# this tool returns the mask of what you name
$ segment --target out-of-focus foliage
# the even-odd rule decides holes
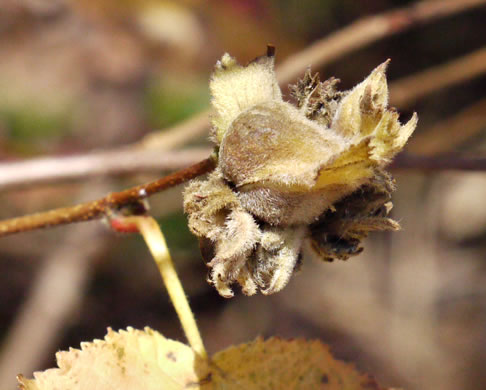
[[[175,124],[180,121],[187,118],[192,114],[201,111],[207,107],[209,96],[207,85],[207,80],[193,80],[181,85],[180,81],[176,83],[171,83],[170,80],[161,80],[154,82],[148,86],[145,99],[145,108],[147,115],[147,119],[152,128],[161,128]]]

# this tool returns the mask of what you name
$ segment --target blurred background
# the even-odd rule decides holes
[[[405,0],[308,0],[147,1],[123,0],[0,0],[0,198],[2,219],[90,200],[156,178],[203,157],[210,146],[207,137],[208,81],[216,60],[227,51],[244,63],[263,53],[268,42],[277,46],[277,67],[312,44],[348,27],[367,23],[368,28],[347,40],[342,36],[333,41],[342,54],[321,58],[313,68],[324,80],[332,75],[341,79],[341,89],[351,88],[388,57],[392,59],[388,72],[392,102],[405,122],[415,110],[419,115],[419,128],[393,172],[397,182],[393,215],[403,226],[401,233],[377,233],[367,240],[364,253],[346,262],[321,263],[305,258],[303,267],[281,294],[223,299],[206,282],[206,268],[201,259],[196,238],[189,233],[183,213],[180,187],[150,198],[152,213],[161,223],[210,353],[234,344],[249,341],[258,335],[317,338],[328,344],[336,357],[355,363],[358,368],[373,375],[381,385],[417,389],[478,389],[486,386],[486,172],[473,163],[464,171],[463,159],[486,157],[486,6],[481,1],[463,0],[426,2],[445,5],[431,13]],[[112,233],[98,221],[0,238],[0,389],[14,390],[16,375],[55,366],[55,351],[106,335],[106,328],[151,327],[171,338],[183,340],[181,329],[154,264],[140,237]],[[63,170],[75,172],[78,161],[71,156],[91,157],[93,152],[99,157],[93,168],[107,168],[103,175],[82,171],[67,180],[54,175]],[[141,168],[132,151],[161,161]],[[293,73],[300,76],[313,61],[303,58],[304,67],[294,65]],[[387,21],[385,32],[366,42],[366,34],[373,35]],[[429,159],[409,165],[410,156],[425,156]],[[34,181],[31,175],[39,173],[48,179]],[[401,7],[409,13],[386,13]]]

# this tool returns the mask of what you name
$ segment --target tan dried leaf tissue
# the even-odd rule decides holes
[[[381,389],[373,379],[356,371],[353,366],[334,359],[326,346],[318,341],[295,340],[289,341],[273,338],[265,341],[259,338],[252,342],[229,348],[214,355],[209,364],[195,355],[190,347],[182,343],[167,339],[159,333],[148,328],[143,331],[129,328],[127,331],[116,332],[109,330],[105,339],[81,344],[81,350],[73,349],[67,352],[59,352],[56,356],[59,368],[35,373],[32,380],[19,376],[20,388],[24,390],[134,390],[199,389],[203,390],[228,389],[313,389],[342,390]]]
[[[34,373],[34,380],[29,380],[19,376],[20,389],[27,390],[103,390],[107,389],[128,390],[153,390],[168,389],[173,390],[195,388],[189,386],[200,381],[195,369],[196,363],[196,357],[191,348],[181,343],[167,339],[159,333],[147,328],[143,331],[130,328],[125,331],[114,332],[110,328],[104,340],[97,340],[81,343],[81,350],[71,348],[69,351],[62,351],[55,354],[59,368]]]

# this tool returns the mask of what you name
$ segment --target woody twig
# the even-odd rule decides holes
[[[0,237],[11,234],[60,225],[97,219],[109,214],[112,210],[144,199],[152,195],[169,188],[183,183],[193,178],[204,174],[215,168],[214,158],[210,157],[196,164],[155,181],[127,189],[123,191],[112,193],[100,199],[70,207],[56,209],[16,218],[0,221]]]

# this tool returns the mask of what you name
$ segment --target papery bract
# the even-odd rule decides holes
[[[184,207],[189,217],[189,227],[201,240],[201,247],[211,269],[209,279],[223,296],[232,296],[231,283],[238,282],[248,296],[259,290],[266,295],[283,289],[296,268],[305,248],[311,248],[326,260],[345,259],[362,251],[361,241],[372,230],[396,230],[400,226],[386,216],[391,207],[391,193],[394,189],[392,179],[383,169],[404,146],[417,124],[416,113],[404,126],[398,121],[398,113],[388,107],[388,90],[385,73],[388,61],[380,65],[362,82],[348,92],[336,91],[337,79],[320,82],[318,76],[308,73],[291,89],[297,105],[284,101],[275,76],[273,50],[268,55],[258,58],[244,68],[226,53],[217,64],[210,85],[215,113],[212,120],[212,138],[216,145],[218,156],[218,167],[207,179],[193,181],[185,190]]]

